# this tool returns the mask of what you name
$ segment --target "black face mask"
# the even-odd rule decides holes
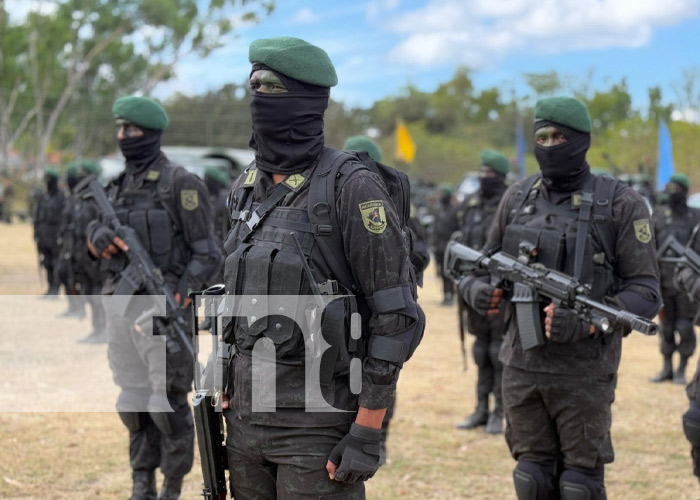
[[[311,166],[324,148],[323,116],[328,105],[329,89],[299,82],[276,72],[289,92],[275,94],[269,93],[251,92],[250,106],[253,130],[250,145],[256,152],[256,165],[262,170],[268,173],[290,174],[302,172]],[[255,64],[252,71],[264,68],[264,66]]]
[[[66,181],[68,188],[72,191],[74,188],[78,183],[80,179],[79,177],[75,176],[70,176],[72,177],[67,177]]]
[[[481,193],[484,198],[489,198],[503,191],[503,189],[505,186],[505,177],[498,175],[499,176],[482,177],[479,179],[480,183],[480,189]]]
[[[687,191],[681,188],[681,189],[671,193],[668,193],[668,204],[672,210],[682,210],[687,208]]]
[[[126,138],[118,141],[119,147],[126,160],[126,170],[130,173],[137,173],[142,171],[152,163],[160,154],[160,143],[162,131],[150,129],[142,128],[144,135],[140,137]]]
[[[586,161],[586,154],[591,142],[589,134],[580,132],[555,123],[543,121],[538,123],[538,127],[552,125],[559,129],[567,139],[565,143],[550,147],[545,147],[535,143],[534,153],[540,167],[544,184],[551,190],[563,192],[574,191],[583,187],[583,183],[590,173],[590,168]]]
[[[55,195],[58,191],[58,179],[54,177],[50,176],[46,176],[46,182],[47,192],[51,195]]]

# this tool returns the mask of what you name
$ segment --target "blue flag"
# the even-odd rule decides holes
[[[657,190],[662,191],[674,172],[674,167],[671,136],[668,126],[664,121],[660,121],[658,132],[658,146],[657,169]]]
[[[516,120],[515,140],[516,152],[516,160],[519,178],[525,178],[526,174],[525,167],[525,160],[526,144],[524,135],[522,115],[518,114]]]

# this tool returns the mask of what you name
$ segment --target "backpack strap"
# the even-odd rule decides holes
[[[593,196],[594,200],[592,221],[594,222],[593,226],[597,233],[605,254],[609,258],[611,263],[614,263],[616,240],[612,223],[613,217],[612,207],[616,191],[618,190],[621,180],[600,175],[596,175],[593,191]]]
[[[175,209],[174,192],[171,179],[185,171],[184,167],[169,164],[160,171],[156,187],[157,195],[163,207],[172,221],[177,227],[180,232],[182,232],[182,226],[179,214]]]
[[[344,286],[355,293],[359,292],[359,288],[355,281],[350,266],[345,258],[344,249],[336,206],[336,181],[341,175],[341,167],[348,162],[352,162],[358,168],[368,168],[364,165],[358,162],[358,157],[354,154],[346,151],[324,148],[318,163],[317,171],[312,177],[308,197],[308,213],[310,222],[330,229],[318,234],[315,239],[324,258],[335,278]],[[348,171],[344,169],[344,174]]]

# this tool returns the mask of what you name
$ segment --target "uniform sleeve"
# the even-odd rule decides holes
[[[484,247],[484,252],[490,254],[500,250],[506,226],[508,222],[508,216],[513,207],[514,201],[514,194],[521,188],[521,184],[525,181],[521,181],[509,187],[506,191],[498,206],[488,233],[487,242]]]
[[[200,290],[211,284],[209,282],[219,270],[223,262],[223,256],[214,236],[213,225],[213,216],[208,197],[208,192],[205,185],[198,177],[186,172],[181,172],[176,176],[174,184],[175,192],[174,199],[177,211],[180,218],[184,240],[190,251],[190,259],[186,267],[183,291],[192,290]]]
[[[661,304],[659,288],[659,271],[656,256],[656,243],[650,220],[650,213],[641,196],[632,189],[625,187],[616,193],[612,209],[616,236],[615,245],[615,274],[620,279],[621,287],[615,298],[623,303],[626,310],[649,319],[656,314]]]
[[[337,205],[346,258],[351,267],[354,279],[369,302],[380,294],[411,286],[409,252],[395,211],[382,181],[372,172],[360,171],[352,174],[341,190]],[[368,354],[363,363],[363,383],[359,401],[361,406],[371,409],[386,408],[394,392],[402,362],[391,362],[373,355],[373,343],[377,345],[377,338],[383,337],[391,342],[399,338],[400,334],[411,328],[412,319],[402,311],[388,312],[382,307],[374,308],[370,306],[372,313],[369,323]]]

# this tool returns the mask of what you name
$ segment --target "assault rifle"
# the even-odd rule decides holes
[[[530,349],[545,344],[544,332],[540,314],[541,295],[557,305],[562,305],[576,312],[579,316],[594,325],[604,334],[611,332],[617,325],[649,335],[656,335],[658,327],[655,323],[626,311],[622,311],[589,298],[590,286],[582,284],[572,277],[537,264],[528,264],[504,252],[498,252],[489,257],[480,252],[469,247],[455,242],[449,242],[445,255],[445,269],[455,280],[469,272],[478,269],[486,270],[500,281],[504,280],[513,283],[511,302],[515,304],[519,331],[523,349]]]
[[[660,263],[673,263],[687,266],[692,269],[695,273],[700,274],[700,255],[689,247],[682,244],[672,235],[669,235],[661,246],[657,252],[657,258]]]
[[[102,219],[129,248],[125,253],[129,264],[120,272],[121,278],[114,292],[111,307],[114,313],[121,316],[125,315],[132,297],[136,291],[145,289],[148,295],[153,298],[153,307],[140,315],[136,322],[146,334],[152,332],[152,322],[156,322],[158,330],[165,334],[167,348],[170,353],[178,353],[183,348],[193,357],[194,351],[186,331],[186,323],[183,311],[171,290],[167,287],[159,269],[155,265],[143,245],[134,229],[128,226],[121,224],[102,186],[96,179],[89,183],[89,190],[96,203]],[[165,311],[161,302],[154,299],[159,296],[165,296]]]
[[[224,426],[221,405],[221,398],[226,380],[225,369],[229,356],[228,346],[219,339],[219,321],[218,306],[221,301],[216,298],[224,295],[225,285],[214,285],[206,290],[190,294],[196,306],[196,295],[201,295],[211,300],[204,302],[205,314],[211,321],[212,349],[204,375],[200,370],[200,365],[195,358],[195,363],[193,409],[195,426],[203,476],[203,485],[202,496],[207,500],[225,500],[227,495],[226,480],[227,459]],[[199,321],[196,307],[193,307],[193,319],[194,345],[198,346]]]

